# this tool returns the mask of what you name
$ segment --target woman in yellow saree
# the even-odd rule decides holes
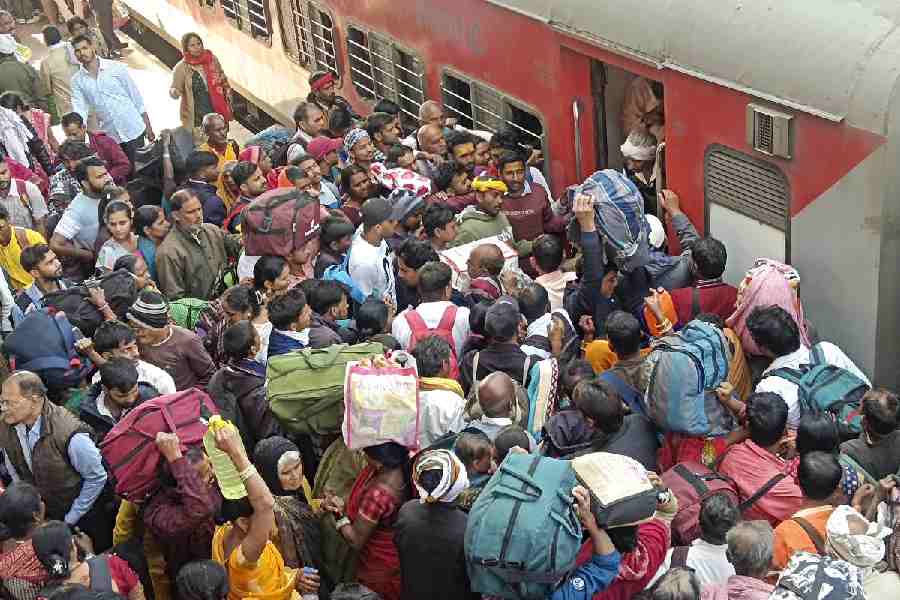
[[[225,427],[216,431],[216,445],[231,459],[247,491],[247,495],[237,500],[224,500],[220,517],[228,523],[217,527],[212,544],[212,556],[214,560],[224,565],[228,573],[229,587],[228,599],[288,600],[301,598],[296,589],[298,571],[285,567],[282,556],[270,540],[270,536],[275,526],[274,499],[269,489],[248,458],[235,428]]]

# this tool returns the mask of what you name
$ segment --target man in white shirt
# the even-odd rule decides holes
[[[776,373],[780,369],[801,369],[813,363],[813,352],[801,343],[798,326],[789,313],[777,306],[773,306],[754,310],[746,322],[752,337],[762,351],[774,359],[772,363],[764,372],[761,380],[756,387],[756,392],[773,392],[781,396],[788,405],[788,427],[794,429],[798,427],[801,415],[797,385]],[[867,386],[871,387],[870,381],[841,349],[828,342],[821,342],[816,349],[823,362],[848,371]]]
[[[712,495],[702,502],[699,518],[701,537],[693,541],[692,545],[669,548],[664,561],[647,587],[651,587],[664,573],[673,568],[688,568],[693,570],[701,585],[716,584],[723,584],[736,572],[726,556],[727,549],[726,534],[741,518],[737,507],[730,497],[721,493]]]
[[[442,436],[450,432],[459,433],[465,428],[465,401],[462,395],[462,389],[456,381],[450,378],[450,362],[451,354],[450,345],[443,339],[437,336],[429,336],[420,341],[411,353],[415,359],[420,380],[420,407],[419,448],[426,448]]]
[[[418,269],[418,292],[422,302],[415,308],[409,308],[403,311],[393,320],[392,335],[405,350],[411,350],[420,341],[427,336],[436,335],[452,343],[453,358],[457,359],[470,332],[468,308],[458,307],[450,302],[452,271],[449,266],[441,262],[428,262]]]
[[[385,240],[393,234],[400,216],[395,213],[395,209],[384,198],[373,198],[366,201],[361,207],[362,221],[362,230],[354,239],[351,245],[348,266],[348,273],[357,286],[366,297],[373,296],[378,300],[388,299],[395,307],[397,299],[393,266],[394,262],[394,255]]]

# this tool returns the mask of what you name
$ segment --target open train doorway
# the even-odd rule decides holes
[[[645,197],[645,212],[659,216],[656,198],[657,193],[665,187],[665,133],[664,88],[661,82],[643,77],[614,65],[594,60],[591,66],[592,95],[594,106],[596,141],[596,165],[598,169],[625,170]],[[623,153],[622,147],[633,131],[640,141],[637,145],[629,144],[627,151]]]

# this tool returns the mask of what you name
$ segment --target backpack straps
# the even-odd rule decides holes
[[[821,344],[815,344],[810,350],[810,364],[811,366],[823,364],[827,363]]]
[[[15,188],[16,186],[16,192],[22,205],[28,212],[33,222],[35,222],[33,210],[24,180],[14,178]]]
[[[740,512],[744,512],[750,508],[760,499],[764,496],[782,480],[787,476],[783,473],[779,473],[773,477],[768,481],[751,496],[746,500],[740,503],[739,508],[738,506]]]
[[[109,566],[108,556],[103,555],[88,559],[90,590],[97,591],[113,592],[112,578]]]
[[[21,251],[30,246],[29,242],[28,244],[27,235],[25,229],[18,227],[12,226],[13,230]]]
[[[801,517],[795,516],[790,519],[801,527],[813,543],[819,555],[824,557],[826,554],[825,541],[822,536],[809,521]]]
[[[696,286],[692,288],[692,294],[691,315],[689,321],[695,319],[700,313],[701,315],[700,289]]]
[[[420,314],[414,309],[404,311],[404,317],[411,331],[411,338],[408,347],[414,347],[414,343],[417,343],[421,338],[426,337],[429,330]]]
[[[447,340],[450,344],[454,354],[456,353],[455,341],[452,334],[456,319],[457,313],[457,306],[451,303],[445,310],[437,327],[438,330],[443,330],[450,333],[450,339]]]
[[[679,568],[686,568],[688,555],[690,548],[689,546],[675,546],[673,550],[670,562],[670,569]]]

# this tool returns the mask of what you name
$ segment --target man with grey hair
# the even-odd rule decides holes
[[[46,519],[63,520],[71,526],[77,525],[91,535],[97,549],[106,548],[111,543],[112,515],[101,515],[99,503],[95,506],[108,478],[98,450],[90,436],[91,430],[64,408],[49,402],[45,386],[37,374],[29,371],[16,371],[4,381],[0,390],[0,447],[6,472],[13,481],[22,480],[35,486],[40,492],[46,506]]]
[[[703,587],[702,594],[703,600],[767,600],[774,590],[774,586],[765,581],[772,560],[774,544],[774,532],[768,521],[758,520],[741,522],[730,529],[726,536],[728,558],[734,567],[735,573],[725,584],[709,584]]]

